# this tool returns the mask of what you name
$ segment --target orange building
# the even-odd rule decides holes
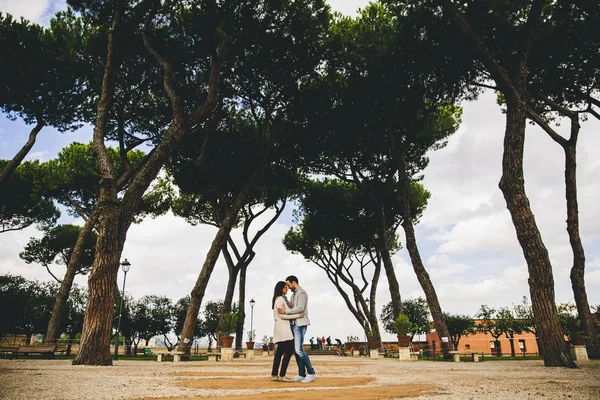
[[[511,356],[511,339],[506,337],[503,333],[497,340],[488,333],[478,332],[477,333],[461,337],[457,348],[451,343],[452,349],[464,353],[478,352],[485,355],[506,356]],[[524,355],[539,355],[539,350],[535,334],[526,332],[520,334],[515,334],[513,339],[515,356]],[[426,334],[426,344],[422,343],[420,346],[423,350],[424,354],[433,355],[439,354],[441,350],[441,339],[437,331],[432,331]],[[476,320],[476,325],[480,322]]]

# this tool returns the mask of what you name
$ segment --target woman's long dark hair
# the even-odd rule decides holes
[[[274,309],[275,300],[278,299],[276,298],[283,295],[283,289],[286,285],[286,282],[282,281],[280,281],[275,285],[274,292],[274,293],[272,301],[272,309]]]

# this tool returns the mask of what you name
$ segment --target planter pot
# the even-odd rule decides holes
[[[264,351],[268,351],[269,349],[268,345],[262,345],[262,350]]]
[[[253,350],[254,348],[254,343],[256,342],[249,341],[251,342],[246,342],[246,348],[249,350]]]
[[[221,347],[224,348],[231,348],[233,343],[234,337],[235,336],[221,336]]]
[[[586,345],[585,338],[585,336],[578,334],[573,334],[571,335],[571,339],[570,341],[572,345],[578,345],[578,346],[582,345]]]
[[[274,343],[269,343],[268,346],[268,350],[273,351],[274,349]]]
[[[397,336],[398,340],[398,346],[404,348],[405,348],[409,347],[410,337],[411,336],[405,335],[399,335]]]

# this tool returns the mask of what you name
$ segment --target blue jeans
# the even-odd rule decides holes
[[[294,348],[296,361],[298,365],[299,375],[302,376],[306,376],[307,373],[312,375],[316,373],[313,368],[307,353],[303,349],[304,337],[308,326],[302,326],[292,325],[292,331],[294,338]]]

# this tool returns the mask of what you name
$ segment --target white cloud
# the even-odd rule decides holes
[[[356,16],[358,8],[365,8],[369,1],[361,0],[328,0],[327,2],[331,7],[332,11],[336,11],[346,15],[352,16]]]
[[[466,219],[457,223],[449,230],[442,228],[436,233],[428,237],[432,240],[440,242],[437,252],[445,254],[475,254],[483,252],[508,252],[514,249],[517,242],[513,234],[515,229],[511,224],[507,211],[497,214],[476,218]]]
[[[437,279],[446,279],[458,276],[463,275],[467,272],[473,269],[473,266],[461,263],[458,263],[452,260],[446,255],[433,255],[427,259],[427,264],[429,267],[431,276]]]
[[[31,152],[26,156],[26,160],[32,160],[47,161],[51,158],[50,154],[46,151],[34,151],[36,152]]]
[[[31,22],[43,25],[48,25],[50,19],[57,11],[66,9],[66,0],[0,0],[0,9],[5,13],[11,13],[16,19],[22,17]]]

